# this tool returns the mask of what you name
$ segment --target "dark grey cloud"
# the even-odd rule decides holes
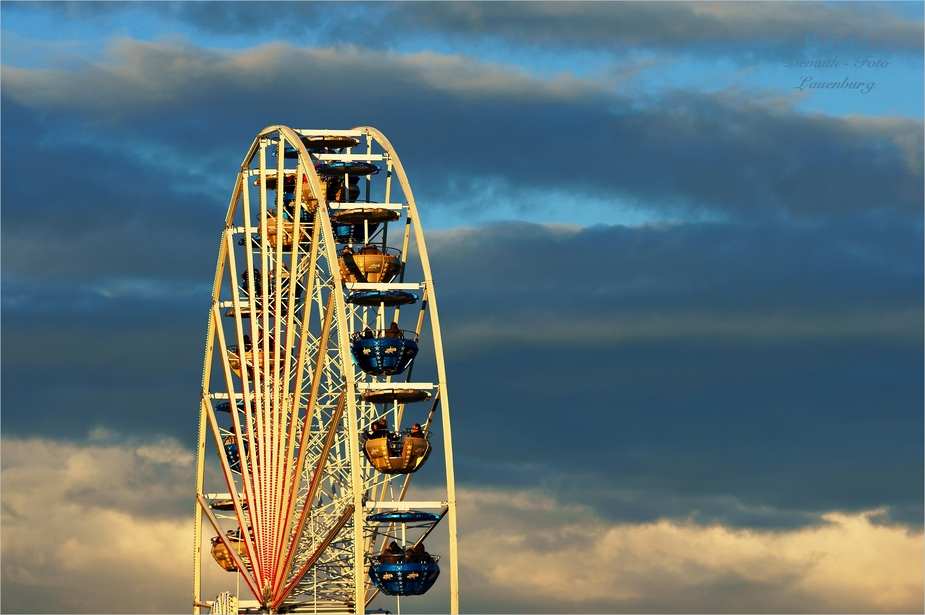
[[[871,216],[811,226],[707,224],[570,229],[524,224],[493,225],[431,234],[430,244],[447,347],[459,479],[466,485],[530,486],[587,502],[609,518],[639,521],[670,517],[753,527],[790,527],[816,522],[820,512],[890,507],[889,520],[916,524],[920,520],[922,494],[920,393],[922,384],[921,231],[896,218]],[[4,283],[4,428],[9,433],[81,437],[93,426],[169,434],[191,445],[208,299],[206,293],[147,295],[131,286],[124,297],[71,285]],[[427,381],[435,376],[422,371],[415,376]]]
[[[461,475],[506,485],[541,484],[554,493],[572,493],[616,518],[647,520],[665,515],[753,526],[790,526],[810,522],[813,513],[833,509],[863,510],[890,504],[897,520],[919,524],[922,497],[920,388],[922,384],[921,229],[897,220],[858,219],[814,226],[705,224],[639,228],[599,227],[569,232],[520,223],[440,233],[432,251],[453,382],[466,383],[454,389],[455,428]]]
[[[115,49],[124,60],[44,71],[4,68],[2,133],[4,430],[12,434],[79,438],[95,427],[170,434],[192,445],[210,283],[222,218],[237,166],[258,129],[269,124],[345,126],[375,124],[397,144],[423,207],[454,207],[480,181],[497,179],[524,209],[532,193],[631,200],[655,211],[710,212],[723,222],[584,228],[502,223],[432,234],[431,246],[448,349],[460,481],[465,484],[528,485],[589,502],[606,518],[642,521],[668,517],[753,527],[790,527],[816,522],[820,512],[888,507],[885,521],[920,524],[922,493],[922,154],[921,122],[904,118],[822,117],[796,114],[786,101],[755,102],[744,92],[672,92],[640,102],[581,79],[542,80],[505,68],[432,53],[405,57],[352,48],[308,49],[273,44],[233,55],[170,43],[122,42]]]
[[[331,125],[374,124],[389,134],[401,134],[398,147],[422,197],[448,207],[482,207],[485,181],[516,202],[551,189],[573,197],[617,200],[645,210],[743,218],[787,216],[809,218],[871,210],[898,211],[918,215],[923,197],[922,122],[911,118],[830,117],[797,113],[790,102],[753,92],[730,90],[710,94],[671,89],[654,98],[632,98],[597,82],[570,77],[543,80],[511,69],[451,56],[378,54],[360,48],[312,49],[274,44],[231,55],[184,45],[122,41],[118,47],[120,62],[93,64],[79,70],[4,69],[4,104],[22,105],[53,125],[67,121],[136,144],[137,149],[160,145],[154,160],[172,160],[185,170],[184,184],[192,184],[190,174],[211,180],[231,174],[229,163],[262,125],[278,123],[300,126],[305,122],[303,101],[312,100],[312,115]]]
[[[79,136],[66,126],[69,120],[50,117],[4,101],[2,148],[8,154],[2,168],[3,240],[2,250],[5,275],[62,280],[103,280],[119,276],[209,281],[222,231],[215,222],[225,211],[234,178],[234,161],[230,160],[221,192],[213,187],[209,176],[188,157],[181,158],[169,143],[137,138],[118,129],[95,129],[87,125]],[[191,168],[200,176],[190,179]]]
[[[584,229],[520,223],[509,223],[439,232],[436,253],[445,275],[455,282],[442,289],[468,318],[488,326],[519,317],[540,320],[557,310],[569,310],[587,320],[608,318],[619,324],[621,315],[661,314],[676,318],[682,315],[709,313],[721,320],[744,314],[756,315],[752,332],[730,330],[726,338],[802,337],[801,329],[772,326],[776,316],[792,319],[852,314],[861,319],[867,316],[883,328],[864,327],[858,319],[856,330],[828,331],[845,335],[892,332],[897,339],[915,339],[917,327],[902,329],[909,321],[894,322],[898,329],[877,318],[885,312],[899,316],[906,310],[919,308],[922,268],[916,257],[922,248],[921,223],[911,224],[903,217],[874,213],[803,225],[780,222],[657,224],[629,227],[600,225]],[[608,329],[599,334],[607,340],[635,339]],[[557,343],[570,339],[557,328],[545,334]],[[658,338],[657,331],[648,330],[638,337]],[[492,310],[480,313],[479,307],[492,302]],[[696,331],[685,331],[686,337],[700,337]],[[756,328],[766,318],[767,330]],[[505,301],[490,301],[503,294]],[[630,319],[628,325],[644,324]]]
[[[129,3],[86,4],[82,3],[50,3],[27,7],[14,5],[16,10],[53,11],[59,18],[109,24],[127,12],[149,13],[167,23],[182,24],[199,32],[214,35],[278,37],[329,44],[360,41],[367,46],[393,48],[406,45],[409,37],[432,39],[464,50],[480,43],[530,49],[627,51],[642,49],[724,55],[746,63],[762,56],[798,56],[807,51],[806,35],[822,39],[834,35],[840,39],[866,40],[869,46],[879,50],[921,53],[923,28],[921,17],[891,5],[865,3],[835,5],[801,2],[734,3],[716,2],[533,2],[398,2],[392,3],[186,2],[178,3],[151,3],[140,8]]]
[[[874,45],[911,51],[920,49],[922,44],[922,23],[901,18],[887,8],[874,5],[836,6],[800,2],[786,3],[729,3],[633,2],[601,3],[597,2],[491,3],[450,2],[424,4],[419,8],[403,5],[404,13],[427,29],[449,32],[462,32],[471,37],[493,36],[519,44],[542,47],[574,47],[615,49],[635,47],[676,49],[689,46],[704,51],[761,53],[770,48],[783,48],[792,54],[794,47],[805,44],[805,34],[824,37],[833,32],[846,39],[849,34],[870,39]]]
[[[788,101],[760,92],[666,90],[656,98],[632,98],[615,85],[566,76],[548,80],[460,56],[379,52],[349,46],[305,48],[278,43],[231,53],[175,41],[147,43],[123,39],[98,60],[73,56],[44,71],[5,67],[2,76],[2,239],[3,427],[6,438],[46,437],[36,458],[33,440],[4,449],[4,488],[15,474],[20,487],[4,492],[4,591],[18,610],[100,610],[109,603],[87,589],[117,578],[119,604],[155,590],[149,565],[110,554],[111,527],[136,538],[156,531],[161,564],[188,557],[183,489],[194,445],[209,293],[222,220],[237,167],[258,129],[270,124],[380,127],[398,147],[423,210],[491,208],[502,198],[515,210],[579,207],[584,199],[639,207],[670,219],[708,218],[712,222],[667,222],[636,227],[493,224],[428,233],[447,351],[458,483],[468,498],[494,489],[505,497],[524,489],[587,505],[576,524],[574,508],[506,507],[503,517],[524,536],[526,565],[568,546],[575,525],[676,520],[695,534],[718,524],[766,536],[831,527],[823,512],[880,510],[870,521],[921,529],[923,492],[922,122],[909,118],[803,116]],[[892,32],[891,49],[921,49],[921,23],[899,20],[877,5],[734,4],[438,4],[224,3],[124,5],[76,3],[39,6],[106,26],[122,11],[152,12],[217,33],[331,27],[331,40],[344,41],[380,17],[405,16],[390,36],[460,29],[459,39],[583,47],[631,46],[646,36],[658,48],[783,49],[773,31]],[[775,563],[756,576],[691,560],[681,575],[650,566],[626,584],[645,589],[640,598],[567,600],[517,596],[487,582],[481,567],[462,570],[468,610],[646,611],[703,610],[828,611],[851,608],[800,585],[805,564]],[[98,456],[102,481],[63,482],[63,465],[86,455],[82,441],[90,432],[97,443],[111,429],[134,442]],[[80,528],[84,571],[36,599],[35,573],[64,579],[58,548],[72,527]],[[665,548],[648,544],[599,559],[603,567]],[[440,446],[414,483],[424,488],[439,480]],[[31,459],[56,467],[39,482],[17,472]],[[465,562],[485,562],[485,545],[472,538],[463,544]],[[421,610],[441,611],[435,595],[418,604]],[[162,567],[172,589],[188,582]],[[463,535],[496,526],[473,521]],[[3,11],[37,9],[4,2]],[[436,379],[423,368],[415,378]]]
[[[4,433],[69,439],[81,438],[98,426],[138,435],[171,434],[191,446],[195,436],[199,388],[209,301],[207,292],[198,297],[170,300],[136,297],[113,299],[98,297],[85,300],[83,311],[78,306],[82,300],[80,288],[58,286],[53,307],[35,311],[36,298],[32,296],[13,307],[5,299],[19,290],[4,283],[3,330],[6,351],[2,359],[2,370],[7,384],[1,394],[4,405],[3,427]]]

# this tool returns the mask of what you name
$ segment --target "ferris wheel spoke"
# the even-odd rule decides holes
[[[274,609],[279,607],[301,580],[309,569],[318,559],[324,552],[341,531],[353,515],[354,510],[352,505],[348,505],[337,521],[321,542],[316,548],[314,552],[304,563],[286,587],[279,595],[273,605]]]
[[[220,456],[224,476],[235,507],[236,516],[240,521],[245,518],[241,503],[237,497],[238,489],[225,451],[213,408],[207,407],[207,415]],[[215,336],[219,343],[220,356],[223,357],[222,365],[227,388],[230,393],[233,389],[231,369],[228,363],[228,350],[225,345],[222,322],[218,313],[217,304],[213,303],[213,319]],[[252,476],[248,455],[242,454],[239,447],[239,463],[244,491],[249,502],[258,502],[250,477]],[[251,562],[255,563],[259,572],[259,562],[255,546],[249,532],[241,533]],[[242,442],[242,432],[237,410],[232,412],[234,434],[234,441],[238,443]],[[258,521],[254,518],[256,506],[248,506],[247,514],[253,527]],[[252,443],[249,450],[254,450]]]
[[[204,513],[218,535],[241,574],[252,591],[256,593],[257,586],[254,578],[239,555],[237,550],[229,541],[211,510],[201,494],[197,494],[197,500],[200,509]]]
[[[311,481],[304,498],[301,512],[293,533],[293,539],[287,552],[282,570],[289,570],[295,555],[295,547],[303,533],[308,516],[321,483],[321,479],[324,473],[327,460],[340,424],[345,403],[343,393],[340,398],[336,409],[329,424],[328,431],[314,470]],[[276,589],[283,582],[284,577],[280,575]],[[295,501],[289,514],[294,513]]]

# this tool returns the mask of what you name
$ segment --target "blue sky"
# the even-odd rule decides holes
[[[472,612],[905,612],[922,610],[923,427],[923,3],[3,3],[0,82],[2,178],[3,609],[18,612],[122,612],[142,595],[156,597],[147,610],[186,611],[189,516],[203,339],[219,234],[237,168],[257,131],[275,123],[301,128],[378,127],[399,151],[421,209],[438,290],[453,405],[462,555],[462,609]],[[145,569],[132,558],[138,534],[156,534],[156,563]],[[79,546],[80,565],[68,566],[53,554],[67,540]],[[874,87],[797,90],[801,83],[843,83],[847,79]],[[406,612],[443,608],[424,598]],[[486,562],[484,544],[502,555]]]

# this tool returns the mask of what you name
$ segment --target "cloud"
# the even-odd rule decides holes
[[[194,466],[192,453],[170,440],[131,444],[94,443],[73,445],[40,439],[2,439],[2,581],[5,612],[60,612],[83,613],[129,612],[183,612],[189,609],[193,506],[189,496]]]
[[[428,245],[437,287],[459,451],[460,477],[504,486],[531,485],[592,503],[602,516],[615,511],[631,520],[690,516],[735,525],[767,527],[801,525],[825,510],[868,510],[888,505],[899,520],[919,524],[921,500],[921,425],[921,235],[896,218],[874,216],[810,225],[713,223],[583,228],[512,223],[430,232]],[[563,428],[581,444],[562,442]]]
[[[617,510],[625,522],[682,517],[743,527],[794,527],[814,522],[825,510],[863,511],[887,506],[894,522],[921,524],[921,392],[921,232],[898,217],[873,215],[812,225],[707,223],[579,228],[573,225],[500,224],[428,233],[446,351],[461,483],[532,487],[586,501],[605,517]],[[193,446],[208,299],[202,294],[181,295],[184,284],[143,278],[68,285],[14,284],[4,279],[4,428],[8,434],[51,434],[67,439],[89,426],[103,425],[128,433],[161,432]],[[563,412],[583,444],[570,453],[567,469],[556,454]],[[414,377],[433,382],[436,376],[419,367]]]
[[[897,211],[918,217],[922,198],[922,122],[912,118],[808,115],[794,111],[795,100],[775,93],[733,88],[711,93],[666,88],[654,94],[629,94],[615,84],[565,75],[543,78],[514,67],[451,54],[378,52],[354,46],[315,48],[273,43],[233,52],[173,41],[152,43],[123,39],[111,46],[109,59],[84,62],[79,68],[3,69],[3,103],[36,116],[35,123],[62,123],[61,146],[78,125],[100,133],[99,143],[125,143],[124,151],[157,151],[154,161],[174,160],[164,179],[174,186],[213,186],[216,177],[233,178],[234,166],[257,130],[270,123],[305,123],[301,100],[315,100],[312,114],[334,125],[354,125],[357,119],[403,137],[397,142],[405,164],[421,181],[415,183],[419,199],[458,210],[456,194],[470,196],[463,202],[490,202],[503,193],[521,211],[556,194],[570,194],[556,208],[577,207],[588,197],[671,217],[674,212],[742,219],[786,216],[801,220],[874,211]],[[11,126],[4,134],[5,148],[27,139]],[[359,92],[375,92],[379,104],[368,106]],[[217,202],[225,201],[224,191],[218,185],[211,191]]]
[[[480,348],[518,343],[581,347],[643,340],[700,339],[750,341],[881,336],[909,341],[919,338],[921,307],[919,297],[921,267],[914,264],[922,243],[918,229],[902,223],[902,217],[864,217],[798,227],[788,224],[688,223],[582,227],[523,223],[504,223],[429,232],[429,250],[441,280],[441,298],[448,297],[454,327],[448,332],[457,347]],[[553,321],[567,326],[548,326]]]
[[[188,3],[152,5],[142,12],[153,18],[187,25],[200,34],[260,37],[286,37],[319,40],[324,44],[355,40],[359,31],[367,33],[368,44],[380,47],[408,46],[408,38],[459,42],[468,46],[487,40],[514,47],[555,49],[559,51],[584,50],[620,51],[628,49],[684,50],[694,48],[706,53],[742,55],[743,50],[761,54],[789,52],[804,44],[805,35],[864,38],[880,49],[917,52],[922,46],[922,17],[904,15],[891,6],[866,5],[842,6],[801,3],[766,3],[752,7],[730,3],[704,2],[665,2],[654,5],[642,2],[606,3],[583,2],[505,3],[490,4],[467,2],[439,3],[350,3],[321,8],[311,3],[271,3],[272,9],[255,3],[215,2],[207,7]],[[61,18],[108,24],[116,23],[121,14],[139,9],[129,6],[90,7],[54,5],[31,10],[53,11]],[[274,20],[264,18],[268,9],[280,17]]]
[[[850,515],[835,512],[824,515],[824,524],[788,531],[757,531],[665,521],[641,524],[611,523],[597,517],[581,503],[567,503],[529,493],[467,490],[460,495],[461,540],[459,549],[466,583],[482,588],[477,595],[466,596],[465,607],[477,612],[503,611],[509,604],[537,612],[914,612],[922,610],[922,534],[872,524],[870,518],[876,511]]]
[[[471,612],[696,612],[913,612],[922,610],[922,533],[871,523],[878,510],[854,514],[828,512],[819,524],[788,531],[755,531],[689,522],[613,523],[579,502],[567,503],[529,491],[463,488],[458,493],[462,609]],[[2,439],[2,578],[5,610],[12,612],[181,612],[189,608],[193,454],[172,440],[128,441],[111,432],[96,431],[83,443],[67,444],[45,439]],[[233,588],[233,578],[205,562],[204,597]],[[429,595],[401,604],[410,613],[441,602],[442,583]],[[431,552],[445,553],[445,529],[440,527],[428,541]],[[440,495],[425,489],[414,492],[414,498],[431,499]]]
[[[826,37],[833,31],[846,39],[851,32],[857,38],[864,36],[879,47],[911,51],[921,49],[922,21],[903,19],[886,8],[871,6],[840,7],[800,3],[766,3],[753,7],[728,3],[701,2],[652,4],[640,2],[610,3],[573,3],[559,2],[516,4],[491,4],[461,2],[446,4],[430,4],[414,10],[401,4],[394,10],[408,16],[410,22],[426,29],[458,33],[474,38],[495,37],[515,44],[540,47],[619,50],[628,48],[667,49],[697,48],[703,52],[722,54],[744,49],[765,54],[768,50],[792,52],[809,33]]]
[[[487,63],[461,55],[449,55],[427,51],[406,54],[378,52],[352,45],[316,48],[298,46],[282,42],[267,43],[239,52],[210,49],[179,41],[153,43],[125,38],[112,43],[104,61],[87,61],[77,67],[30,69],[11,67],[5,68],[4,83],[11,88],[10,99],[30,107],[51,108],[62,106],[81,108],[97,113],[139,115],[186,103],[194,91],[207,94],[229,86],[250,95],[284,85],[284,80],[298,91],[310,88],[312,83],[344,87],[343,75],[347,74],[351,83],[365,76],[383,75],[438,91],[452,92],[463,98],[499,95],[520,101],[531,97],[579,99],[589,94],[607,92],[607,87],[590,80],[560,75],[548,80],[538,78],[521,69],[494,63]],[[387,80],[380,76],[365,84],[367,88]]]
[[[472,610],[772,610],[784,611],[922,608],[875,574],[864,597],[838,585],[881,563],[861,550],[854,561],[838,542],[900,554],[898,535],[922,523],[922,121],[910,118],[800,114],[793,96],[741,87],[704,91],[669,87],[639,91],[626,79],[641,67],[679,57],[791,53],[808,33],[864,34],[894,52],[921,51],[921,19],[900,17],[897,6],[800,4],[427,4],[53,4],[34,7],[3,4],[3,16],[49,10],[110,32],[135,32],[120,19],[166,19],[181,36],[145,41],[128,38],[43,45],[20,34],[13,46],[41,53],[41,61],[4,65],[2,73],[3,352],[3,594],[13,610],[125,610],[139,588],[172,597],[189,595],[185,564],[162,565],[187,556],[189,503],[173,485],[186,481],[195,426],[208,292],[221,224],[241,155],[264,125],[378,126],[395,142],[427,217],[474,225],[428,233],[446,347],[459,481],[466,498],[479,504],[463,537],[472,562],[493,539],[511,559],[465,570],[468,587],[493,588]],[[529,53],[537,43],[554,54],[604,49],[615,65],[611,75],[549,72],[496,50]],[[513,588],[536,562],[576,586],[595,580],[582,594],[522,596]],[[253,35],[259,30],[326,33],[287,44]],[[117,580],[116,607],[88,590],[108,583]],[[154,565],[137,557],[149,533],[157,537]],[[570,540],[592,553],[597,566],[579,576],[581,556]],[[245,42],[195,36],[204,32],[245,34]],[[507,217],[565,223],[478,223]],[[107,428],[146,439],[143,444],[106,435]],[[597,583],[622,591],[617,602],[597,591]],[[472,55],[471,46],[494,49],[491,62]],[[187,599],[149,608],[187,611]],[[164,585],[132,581],[148,571]],[[61,576],[51,593],[39,589]],[[436,379],[422,367],[415,378]]]

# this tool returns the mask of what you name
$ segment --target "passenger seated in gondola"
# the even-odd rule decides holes
[[[387,444],[389,451],[389,457],[402,457],[402,443],[401,434],[389,432],[388,437]]]
[[[359,183],[359,176],[349,176],[347,195],[349,202],[356,202],[356,201],[360,194]]]
[[[381,419],[376,421],[372,424],[372,433],[368,436],[370,439],[387,438],[390,434],[387,421],[385,419]]]
[[[403,562],[405,558],[405,553],[395,541],[392,541],[383,551],[380,557],[380,562],[385,563],[394,564]]]
[[[272,326],[266,341],[264,341],[264,330],[261,328],[258,329],[258,337],[257,341],[258,347],[258,351],[262,357],[263,349],[265,343],[268,344],[269,354],[271,358],[276,354],[276,350],[275,335]]]
[[[359,254],[380,254],[382,253],[376,245],[367,243],[359,250]]]
[[[366,327],[363,332],[362,334],[362,338],[365,339],[372,339],[374,338],[374,334],[372,330],[368,327]]]
[[[353,255],[354,253],[351,247],[349,246],[344,246],[341,253],[344,257],[345,256]]]
[[[392,322],[389,328],[384,332],[383,337],[388,338],[403,338],[404,336],[402,332],[398,327],[397,322]]]
[[[419,423],[414,423],[408,436],[409,437],[424,438],[425,436]]]
[[[251,351],[252,349],[252,342],[250,336],[244,333],[243,338],[243,343],[245,351]]]
[[[321,181],[323,190],[327,201],[340,202],[344,201],[345,189],[343,177],[335,177],[327,176],[326,179],[322,178]],[[323,163],[315,162],[316,169],[320,167]]]
[[[258,296],[262,294],[262,275],[259,269],[255,268],[253,272],[254,280],[255,290]]]
[[[431,563],[435,560],[426,551],[422,542],[417,545],[409,547],[406,551],[405,561],[409,563]]]
[[[253,272],[254,278],[254,283],[256,291],[256,299],[259,305],[262,295],[262,279],[260,270],[255,268]],[[248,270],[247,269],[241,274],[242,282],[242,288],[245,293],[248,293],[249,289],[248,274]]]

